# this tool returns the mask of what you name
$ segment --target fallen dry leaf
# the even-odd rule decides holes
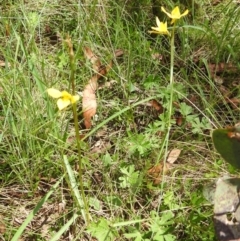
[[[159,114],[163,113],[163,107],[159,102],[154,99],[150,101],[150,104]]]
[[[95,94],[98,87],[98,80],[107,74],[110,69],[112,68],[113,63],[112,59],[107,66],[103,66],[101,63],[98,57],[94,54],[90,48],[86,47],[85,46],[84,51],[85,57],[90,60],[93,65],[94,70],[97,72],[95,75],[93,75],[89,82],[85,87],[82,94],[83,98],[82,99],[82,107],[84,120],[84,124],[87,130],[91,128],[91,118],[96,114],[97,106],[96,94]],[[123,54],[123,50],[116,50],[115,53],[115,57],[119,57]]]
[[[147,171],[148,177],[152,180],[154,185],[157,185],[161,183],[163,174],[166,174],[169,170],[172,165],[178,158],[181,152],[182,151],[178,149],[174,149],[170,151],[169,151],[165,165],[164,167],[164,162],[162,162],[154,166]]]
[[[176,117],[176,124],[179,126],[183,125],[182,124],[184,119],[182,115],[181,114],[177,114],[179,115]]]
[[[167,160],[168,163],[173,164],[178,158],[181,152],[182,151],[178,149],[174,149],[172,150],[168,153]]]
[[[84,120],[84,124],[87,130],[91,128],[91,118],[96,114],[97,104],[96,95],[95,93],[97,89],[97,78],[95,74],[91,79],[90,78],[89,84],[86,85],[83,91],[82,106]]]
[[[101,64],[100,60],[99,59],[92,51],[89,47],[84,47],[84,54],[86,58],[87,59],[92,63],[93,67],[93,69],[97,72],[99,72]]]
[[[161,163],[151,168],[147,171],[148,177],[152,180],[154,185],[157,185],[161,183],[162,177],[164,173],[165,175],[168,171],[170,167],[170,164],[168,163],[165,164],[165,168],[162,167],[164,167],[164,163],[162,161]]]

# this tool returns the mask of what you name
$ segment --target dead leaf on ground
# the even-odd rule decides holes
[[[110,69],[112,68],[113,62],[112,60],[105,66],[102,65],[100,60],[99,59],[93,52],[90,48],[86,47],[85,46],[84,51],[85,57],[89,60],[90,60],[93,65],[93,68],[97,73],[93,75],[89,82],[85,87],[82,94],[83,98],[82,99],[82,107],[84,120],[84,124],[86,128],[86,129],[90,129],[92,124],[91,123],[91,118],[96,114],[97,106],[96,91],[98,87],[98,80],[107,74]],[[123,54],[123,50],[116,50],[115,53],[115,57],[119,57]]]
[[[152,180],[154,185],[157,185],[161,183],[163,174],[166,174],[169,170],[172,165],[178,158],[181,152],[182,151],[178,149],[174,149],[170,151],[169,152],[167,157],[167,161],[164,167],[164,163],[162,162],[154,166],[147,171],[148,177]]]
[[[164,168],[164,163],[163,162],[159,163],[160,164],[154,166],[147,171],[148,177],[152,180],[154,185],[157,185],[161,183],[162,177],[164,173],[165,175],[168,171],[170,167],[170,164],[168,163],[165,164],[165,166]]]
[[[97,104],[96,95],[95,93],[97,89],[97,80],[95,75],[93,79],[92,77],[89,82],[90,83],[86,85],[83,92],[82,105],[84,121],[84,124],[87,130],[91,128],[91,118],[96,114]]]
[[[97,54],[96,56],[89,47],[84,47],[84,54],[86,58],[87,59],[92,63],[93,69],[97,72],[99,71],[101,64],[101,63],[98,57],[97,58]]]
[[[168,163],[173,164],[178,158],[181,152],[181,150],[179,149],[174,149],[172,150],[168,153],[167,160]]]
[[[154,99],[149,102],[152,107],[160,114],[163,113],[163,107],[159,102]]]
[[[178,114],[176,117],[176,124],[179,126],[181,126],[183,123],[184,118],[183,117],[181,114]]]

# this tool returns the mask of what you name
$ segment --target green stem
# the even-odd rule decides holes
[[[74,122],[76,138],[78,154],[79,172],[79,176],[80,190],[86,212],[86,221],[88,225],[90,220],[88,201],[87,203],[86,197],[84,191],[83,182],[82,163],[81,152],[80,139],[79,128],[77,110],[76,104],[75,102],[72,106]],[[75,95],[75,60],[74,56],[73,47],[70,37],[68,37],[66,41],[68,45],[69,50],[70,66],[71,73],[70,74],[70,82],[72,86],[72,94]]]
[[[173,109],[173,101],[174,83],[174,75],[173,77],[174,69],[174,62],[175,46],[174,42],[175,38],[175,22],[172,29],[172,30],[170,42],[170,79],[169,87],[170,89],[170,96],[168,112],[168,116],[167,133],[165,138],[166,142],[166,149],[168,146],[170,133],[171,127],[171,121]],[[167,152],[166,150],[164,160],[166,161],[167,156]]]
[[[71,64],[72,61],[70,61],[70,68],[74,70],[74,71],[71,71],[70,77],[70,81],[72,84],[72,94],[75,95],[75,68],[75,64]],[[73,61],[74,63],[74,58]]]
[[[70,62],[70,71],[71,69],[70,76],[70,82],[72,86],[72,94],[75,95],[75,71],[76,69],[75,64],[75,60],[74,56],[73,47],[71,40],[72,39],[68,36],[66,40],[64,41],[67,43],[68,47]]]
[[[175,47],[174,43],[175,27],[175,23],[174,23],[171,35],[170,44],[170,81],[169,85],[170,91],[170,97],[168,111],[168,115],[167,132],[164,139],[162,147],[160,152],[161,154],[163,149],[165,146],[164,163],[164,170],[166,166],[165,164],[167,160],[168,151],[169,139],[171,127],[171,122],[173,107],[173,103],[174,81],[174,75],[173,77],[174,69],[174,61]],[[164,181],[161,185],[161,190],[163,190]],[[160,204],[158,207],[158,210],[160,210]],[[163,170],[163,177],[165,172]]]
[[[169,122],[168,127],[170,132],[171,124],[171,118],[172,114],[173,100],[173,90],[174,78],[173,74],[174,68],[174,61],[175,47],[174,43],[175,29],[175,24],[173,25],[173,29],[172,31],[170,44],[171,46],[171,50],[170,55],[171,53],[170,66],[170,94],[169,111]]]
[[[77,112],[76,103],[74,103],[73,106],[73,111],[74,123],[76,136],[77,146],[78,154],[79,172],[79,176],[80,190],[82,197],[84,205],[86,212],[86,217],[87,223],[88,225],[90,221],[89,210],[88,203],[85,196],[83,184],[83,180],[82,165],[81,150],[80,141],[79,128]]]

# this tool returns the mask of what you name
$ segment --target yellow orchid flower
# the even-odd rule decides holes
[[[154,31],[149,31],[149,33],[153,33],[160,34],[170,35],[170,34],[167,28],[167,22],[163,23],[164,22],[160,22],[159,18],[157,16],[156,19],[157,27],[152,27],[150,28]]]
[[[62,91],[62,92],[58,90],[53,88],[48,88],[47,91],[48,95],[52,97],[53,98],[57,98],[57,105],[59,110],[63,110],[65,108],[69,105],[74,103],[79,100],[79,96],[77,95],[74,96],[70,94],[66,91]]]
[[[185,12],[181,14],[178,6],[174,8],[171,13],[168,13],[163,6],[162,8],[161,6],[161,11],[162,11],[167,14],[168,17],[172,19],[171,24],[172,24],[178,19],[179,19],[184,16],[188,14],[189,11],[187,10],[185,10]]]

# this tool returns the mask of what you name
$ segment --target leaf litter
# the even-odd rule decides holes
[[[154,185],[157,185],[161,183],[163,175],[168,173],[173,164],[176,162],[181,152],[181,150],[175,148],[168,152],[168,153],[165,165],[163,161],[162,161],[158,164],[149,169],[147,172],[148,177],[151,179]]]
[[[87,60],[88,59],[92,64],[93,68],[96,73],[91,77],[88,83],[84,88],[82,95],[82,107],[84,120],[84,124],[86,129],[90,129],[92,125],[91,118],[96,114],[97,108],[97,103],[96,92],[98,88],[98,80],[105,76],[109,71],[112,67],[113,63],[112,59],[106,66],[102,65],[100,59],[93,52],[89,47],[85,47],[84,50],[84,54]],[[123,55],[123,51],[121,50],[116,50],[115,53],[115,57],[118,57]]]

